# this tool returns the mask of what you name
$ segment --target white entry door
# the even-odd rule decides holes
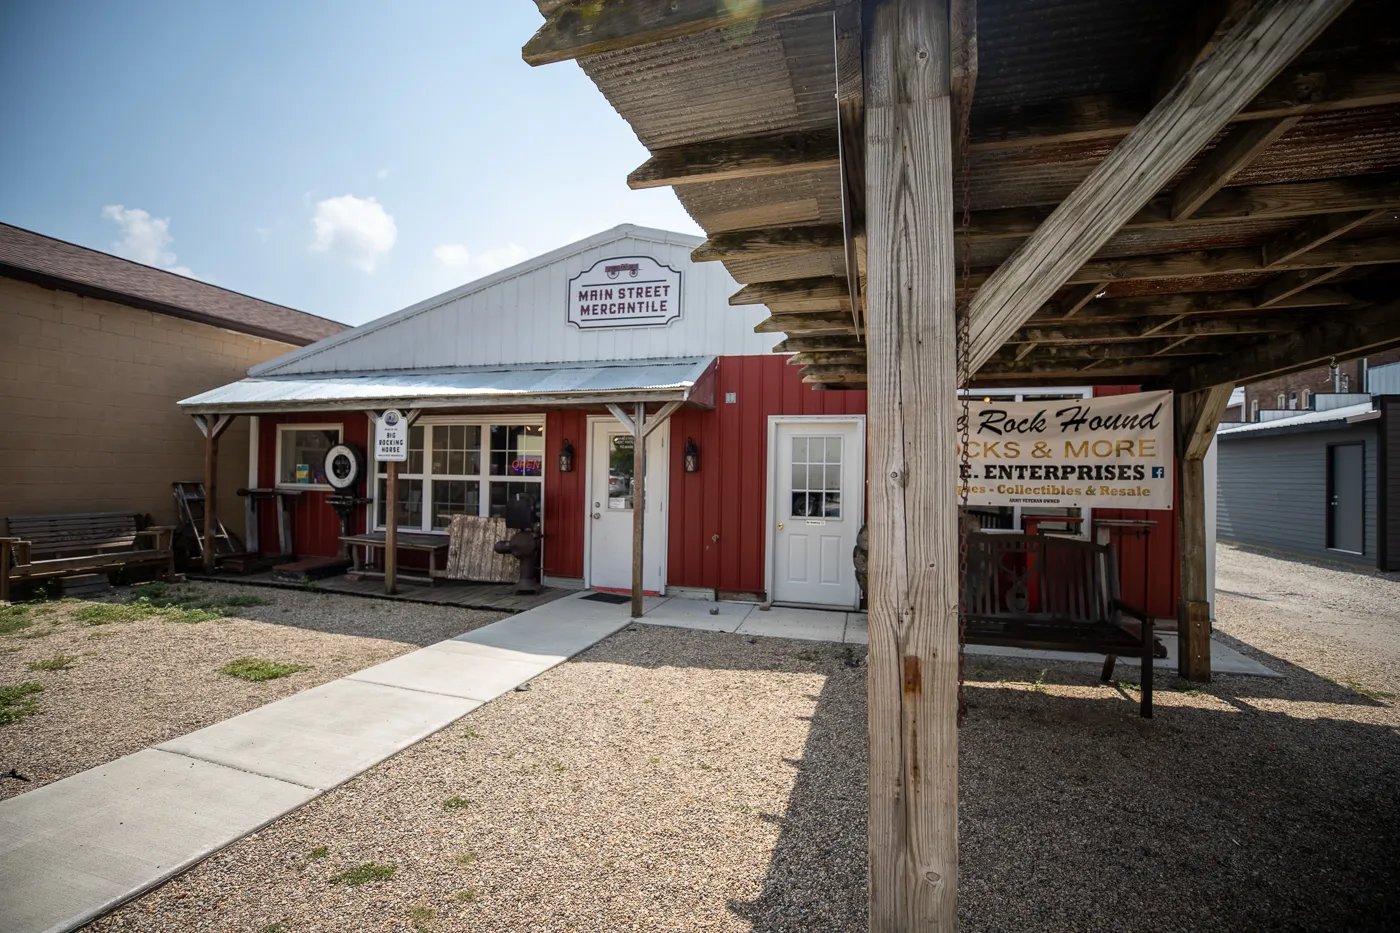
[[[772,466],[775,501],[773,509],[773,601],[786,603],[854,608],[859,598],[852,557],[862,520],[864,471],[863,431],[860,421],[800,421],[774,421]]]
[[[593,420],[590,432],[588,519],[588,584],[593,587],[630,590],[632,584],[632,553],[633,509],[638,505],[633,494],[634,438],[615,418]],[[667,460],[669,424],[662,424],[646,440],[646,457],[643,587],[648,592],[663,593],[666,537],[665,504],[668,479]]]

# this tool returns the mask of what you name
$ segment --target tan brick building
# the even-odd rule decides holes
[[[343,330],[345,325],[0,223],[0,516],[103,511],[140,511],[167,525],[176,519],[171,482],[203,479],[204,440],[197,428],[175,405],[180,399],[241,377],[254,365]],[[220,487],[219,513],[234,518],[229,529],[241,534],[242,507],[234,490],[245,484],[248,468],[248,425],[243,418],[220,441],[220,473],[230,479]]]

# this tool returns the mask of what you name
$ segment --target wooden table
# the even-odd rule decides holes
[[[440,535],[398,533],[397,538],[397,550],[422,552],[428,555],[428,575],[398,572],[398,578],[410,581],[435,585],[438,572],[439,556],[445,559],[449,545],[448,536]],[[384,572],[373,568],[371,559],[368,567],[361,561],[362,547],[366,554],[374,550],[383,550],[386,546],[385,533],[377,533],[343,536],[338,540],[347,547],[353,562],[352,573],[367,576],[384,577]]]

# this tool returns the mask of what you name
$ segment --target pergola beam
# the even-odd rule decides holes
[[[1350,0],[1260,0],[1053,212],[1037,231],[981,287],[970,304],[973,365],[986,360],[1041,305],[1071,278],[1129,218],[1144,206],[1208,141],[1347,6]]]
[[[843,312],[809,312],[811,313],[773,315],[760,322],[753,330],[757,333],[824,334],[855,334],[854,322],[850,315]]]
[[[733,306],[759,304],[768,304],[775,301],[789,302],[804,301],[830,301],[844,300],[849,310],[849,293],[847,283],[842,277],[829,276],[803,279],[772,281],[746,285],[729,298],[729,304]]]
[[[1045,306],[1028,321],[1028,325],[1043,326],[1053,325],[1074,327],[1100,323],[1140,321],[1145,318],[1175,318],[1185,315],[1247,312],[1263,310],[1256,302],[1254,292],[1241,289],[1217,292],[1199,292],[1182,294],[1134,296],[1102,299],[1071,317],[1064,314],[1061,303],[1053,302]],[[1323,288],[1314,288],[1301,291],[1282,299],[1269,307],[1274,310],[1289,310],[1334,307],[1359,307],[1367,303],[1343,291]]]
[[[1250,121],[1236,125],[1173,190],[1170,215],[1174,222],[1186,221],[1236,174],[1291,129],[1301,117],[1285,117],[1272,120]]]
[[[697,262],[822,253],[844,254],[845,242],[843,226],[838,225],[788,226],[721,233],[711,236],[691,253],[691,260]]]
[[[1140,325],[1128,324],[1091,324],[1065,329],[1046,327],[1024,327],[1012,336],[1007,345],[1034,343],[1043,345],[1124,343],[1193,337],[1230,336],[1245,334],[1283,333],[1293,330],[1297,323],[1292,317],[1275,315],[1261,318],[1228,317],[1195,320],[1184,319],[1169,325],[1144,328]]]
[[[529,65],[537,66],[684,37],[717,28],[742,24],[829,6],[831,0],[768,0],[756,4],[732,5],[719,0],[568,0],[551,11],[545,23],[524,46],[521,56]]]
[[[715,181],[770,176],[835,168],[839,160],[837,136],[831,129],[807,132],[724,139],[658,150],[641,166],[628,175],[628,184],[633,190]]]
[[[1283,234],[1263,246],[1262,263],[1267,266],[1281,265],[1375,218],[1386,211],[1376,209],[1315,215],[1299,226]]]

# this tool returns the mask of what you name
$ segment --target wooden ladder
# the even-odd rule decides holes
[[[174,482],[172,485],[181,523],[188,526],[199,550],[200,559],[204,557],[206,545],[203,532],[206,495],[204,483],[198,482]],[[228,556],[242,552],[241,548],[234,541],[222,523],[216,518],[213,535],[214,539],[214,553],[218,556]]]

